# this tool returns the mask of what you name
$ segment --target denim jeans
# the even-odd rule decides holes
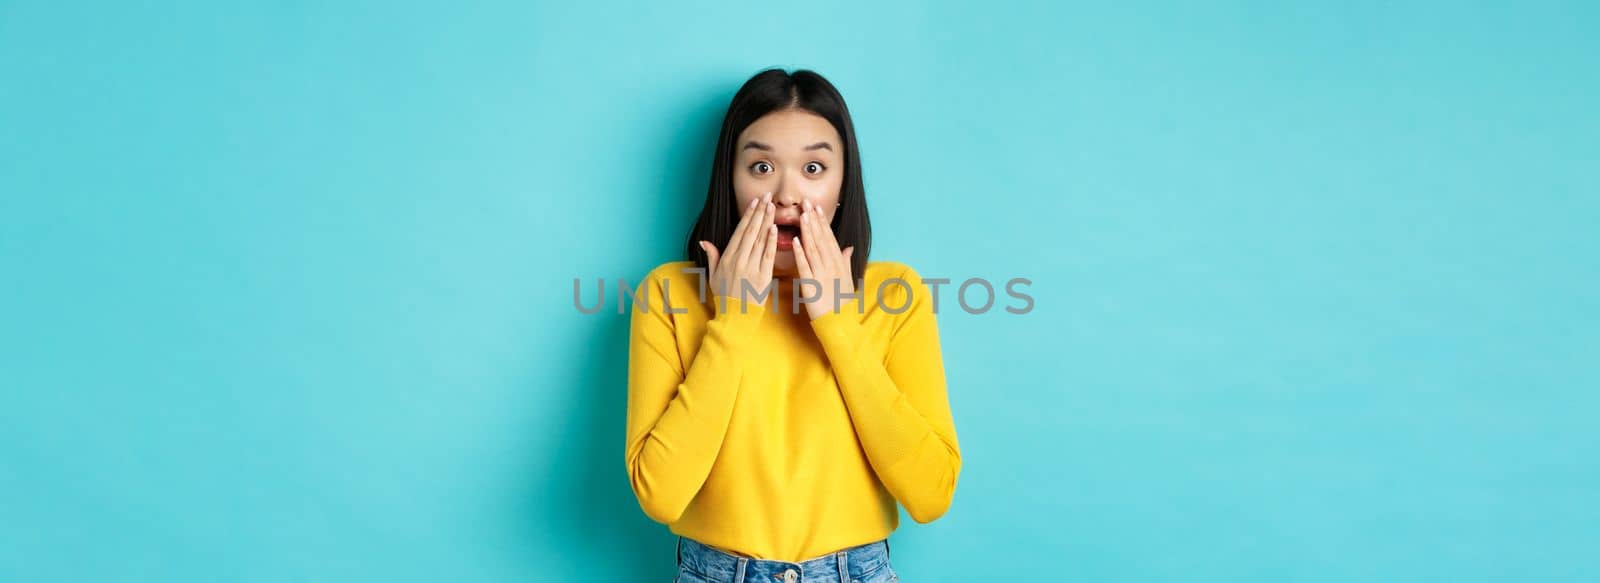
[[[690,538],[679,536],[677,555],[678,573],[674,583],[896,583],[900,580],[890,563],[888,540],[884,539],[797,562],[759,559],[730,554]]]

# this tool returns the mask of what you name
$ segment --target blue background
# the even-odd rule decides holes
[[[925,527],[905,519],[892,544],[905,580],[1268,581],[1592,581],[1600,579],[1599,237],[1600,201],[1600,15],[1591,3],[1183,3],[1118,7],[1053,4],[617,3],[88,3],[2,1],[0,12],[0,579],[11,581],[669,581],[674,538],[638,510],[622,467],[627,317],[575,311],[572,278],[633,280],[676,254],[702,196],[721,111],[742,80],[765,66],[815,67],[839,85],[856,116],[877,235],[874,258],[906,261],[928,277],[1032,278],[1032,314],[940,312],[946,363],[965,465],[951,512]]]

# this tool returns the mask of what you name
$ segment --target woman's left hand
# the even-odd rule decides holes
[[[827,219],[819,208],[806,199],[802,205],[801,233],[794,241],[794,253],[799,275],[820,284],[822,289],[816,300],[804,302],[808,314],[813,320],[831,312],[842,311],[839,295],[855,293],[854,280],[851,273],[853,246],[841,250]],[[810,298],[812,294],[802,286],[801,299]]]

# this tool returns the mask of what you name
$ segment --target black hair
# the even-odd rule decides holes
[[[865,197],[859,152],[852,121],[843,97],[829,81],[813,71],[801,69],[791,73],[778,69],[766,69],[751,77],[734,95],[723,120],[712,165],[707,197],[697,220],[689,234],[686,249],[687,256],[703,269],[708,268],[708,257],[697,242],[706,240],[720,250],[725,248],[740,218],[733,186],[733,168],[737,138],[752,123],[771,112],[792,109],[807,111],[826,119],[837,131],[843,142],[844,176],[840,187],[839,206],[830,224],[841,248],[854,246],[851,258],[851,279],[863,279],[870,251],[871,229]]]

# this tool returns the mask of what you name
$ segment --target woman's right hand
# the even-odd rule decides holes
[[[773,266],[776,254],[777,232],[775,224],[775,207],[771,201],[771,192],[761,197],[751,200],[725,249],[720,252],[709,242],[703,240],[698,243],[708,256],[709,279],[713,293],[737,298],[743,301],[756,301],[754,295],[743,291],[744,282],[748,282],[757,295],[771,283]]]

